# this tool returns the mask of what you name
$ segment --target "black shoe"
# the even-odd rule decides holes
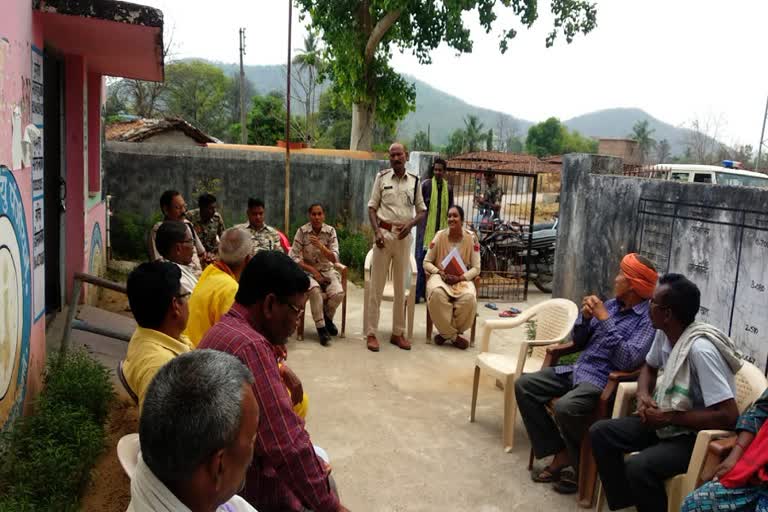
[[[338,330],[337,328],[330,317],[324,314],[325,329],[326,329],[328,333],[332,336],[337,336],[338,334]]]
[[[318,327],[317,330],[321,345],[326,347],[331,339],[331,337],[326,327]]]

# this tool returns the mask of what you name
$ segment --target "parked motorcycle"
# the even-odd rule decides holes
[[[503,222],[496,218],[486,220],[478,229],[481,257],[481,266],[483,270],[505,272],[510,272],[516,275],[524,275],[528,265],[528,279],[542,292],[551,293],[552,287],[558,219],[551,223],[534,224],[532,234],[528,227],[515,222]],[[529,253],[529,235],[532,239]]]

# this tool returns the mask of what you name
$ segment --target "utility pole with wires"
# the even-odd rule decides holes
[[[243,61],[243,57],[245,53],[245,28],[239,28],[239,42],[240,46],[239,48],[240,70],[240,114],[241,136],[241,144],[247,144],[247,134],[245,100],[245,77]]]
[[[768,140],[765,133],[766,127],[766,121],[768,121],[768,98],[766,101],[766,106],[764,114],[760,139],[758,146],[758,151],[756,159],[755,167],[755,171],[760,172],[761,159],[763,155],[763,149],[768,150]]]

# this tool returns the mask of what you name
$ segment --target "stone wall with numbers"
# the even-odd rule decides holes
[[[632,251],[640,252],[653,261],[661,272],[684,273],[699,286],[703,294],[699,319],[714,324],[729,334],[743,353],[765,371],[768,367],[768,189],[670,182],[610,174],[615,168],[600,157],[585,155],[568,155],[564,161],[561,200],[561,217],[555,275],[554,295],[579,301],[584,294],[595,293],[610,297],[613,279],[622,255]]]

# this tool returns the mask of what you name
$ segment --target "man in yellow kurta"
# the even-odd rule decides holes
[[[129,276],[127,282],[127,293],[131,309],[138,325],[129,343],[126,357],[123,364],[123,372],[130,388],[138,397],[140,407],[151,381],[159,368],[179,354],[193,350],[192,343],[183,333],[189,314],[188,302],[190,293],[183,291],[180,281],[181,271],[174,263],[160,261],[140,264]]]
[[[435,338],[435,343],[441,345],[448,341],[458,348],[466,349],[470,342],[460,335],[471,326],[476,313],[477,294],[473,281],[480,273],[481,267],[479,245],[473,232],[463,228],[464,214],[462,207],[453,205],[448,210],[448,229],[439,231],[435,236],[424,259],[424,269],[427,276],[427,305],[431,317],[439,333]],[[465,268],[457,271],[456,267],[449,264],[449,268],[444,268],[443,261],[454,249],[454,255],[458,255]]]
[[[219,260],[209,265],[203,272],[193,292],[189,302],[190,317],[188,323],[186,333],[196,348],[205,334],[232,306],[238,287],[239,276],[251,257],[251,241],[248,232],[243,229],[235,227],[225,230],[222,234],[219,244]]]

